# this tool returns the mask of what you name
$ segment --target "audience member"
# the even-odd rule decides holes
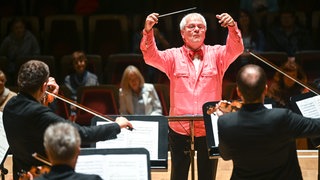
[[[79,179],[92,180],[102,180],[101,176],[88,174],[79,173],[75,172],[75,168],[79,154],[80,154],[80,149],[81,139],[79,133],[75,127],[70,123],[63,122],[65,123],[60,122],[55,124],[50,125],[45,131],[43,144],[47,155],[49,160],[52,165],[48,174],[44,174],[35,180],[45,180],[68,179],[74,179],[81,180]]]
[[[283,74],[277,71],[274,76],[271,82],[271,83],[267,96],[268,97],[275,101],[277,107],[281,107],[290,108],[290,97],[304,93],[308,92],[308,89],[305,88],[293,80],[289,78]],[[295,62],[295,58],[294,57],[290,57],[280,68],[285,74],[290,76],[291,78],[296,79],[302,82],[303,83],[307,83],[307,77],[301,66],[299,64]]]
[[[312,43],[310,33],[306,28],[299,24],[294,11],[284,10],[280,12],[279,18],[279,22],[276,20],[275,24],[267,31],[266,36],[266,50],[273,51],[281,51],[286,52],[290,56],[294,56],[297,51],[307,50],[312,48]]]
[[[119,111],[121,115],[162,115],[162,107],[156,91],[153,84],[145,83],[143,76],[139,70],[134,65],[130,65],[124,70],[120,86],[119,93],[120,107]]]
[[[67,88],[71,91],[71,99],[75,101],[77,101],[77,89],[82,86],[98,86],[99,84],[98,77],[94,74],[90,72],[86,69],[88,61],[86,56],[84,52],[82,51],[75,51],[72,55],[72,61],[74,72],[71,74],[66,76],[64,80],[64,83]],[[76,107],[75,107],[71,105],[71,116],[75,116],[76,112]]]
[[[10,98],[11,98],[16,95],[16,93],[12,91],[11,91],[6,87],[6,83],[7,79],[6,76],[2,70],[0,70],[0,111],[3,111],[4,107]]]
[[[205,45],[204,42],[206,36],[207,26],[205,18],[200,13],[190,13],[183,17],[180,23],[180,34],[184,42],[182,47],[163,50],[158,50],[157,46],[155,42],[153,26],[158,22],[159,13],[153,13],[147,16],[140,45],[143,56],[146,63],[160,70],[166,74],[170,80],[170,116],[198,115],[203,114],[202,110],[202,106],[205,102],[221,100],[222,96],[222,82],[224,74],[229,66],[244,50],[241,33],[232,17],[227,13],[215,15],[222,27],[228,28],[228,35],[226,45]],[[192,155],[192,150],[197,150],[198,179],[204,180],[215,179],[218,160],[209,160],[206,139],[206,134],[204,126],[204,121],[196,121],[192,124],[195,126],[191,128],[189,119],[184,119],[180,121],[173,121],[169,122],[169,146],[171,154],[171,180],[187,180]],[[194,136],[194,149],[192,149],[191,140]],[[190,130],[194,128],[194,134],[192,134]]]
[[[9,63],[6,69],[6,73],[8,76],[8,82],[10,85],[14,85],[14,80],[16,76],[17,71],[19,67],[15,67],[17,66],[16,61],[21,57],[29,55],[39,55],[40,53],[40,48],[37,40],[33,34],[26,28],[26,23],[23,19],[19,18],[14,18],[11,23],[10,30],[11,30],[8,36],[6,37],[5,38],[1,44],[0,49],[0,55],[8,57]]]
[[[13,157],[13,176],[14,180],[18,180],[19,176],[18,172],[25,171],[25,172],[29,171],[32,166],[40,166],[44,164],[31,156],[35,152],[44,157],[46,157],[45,150],[43,144],[43,138],[44,132],[49,125],[59,122],[71,122],[54,113],[50,108],[41,104],[43,98],[45,97],[46,91],[50,92],[54,94],[58,94],[59,88],[53,77],[49,77],[50,72],[48,65],[41,61],[35,60],[30,60],[22,65],[19,70],[17,84],[18,82],[19,91],[18,95],[11,98],[6,105],[3,112],[3,124],[6,135]],[[132,128],[132,124],[124,117],[117,117],[114,123],[108,123],[104,125],[94,126],[81,126],[75,123],[73,125],[78,129],[83,143],[90,143],[116,138],[117,134],[121,132],[121,128]]]
[[[251,64],[242,67],[239,71],[237,77],[237,92],[243,103],[241,109],[236,112],[229,113],[219,116],[218,123],[219,145],[219,150],[221,157],[225,160],[233,160],[233,166],[232,174],[230,179],[291,179],[303,179],[297,156],[296,141],[294,140],[298,138],[315,137],[320,137],[320,119],[307,118],[297,114],[288,109],[278,108],[267,109],[264,105],[264,98],[268,90],[266,74],[262,68],[256,65]]]
[[[265,47],[265,41],[263,32],[258,28],[253,17],[249,11],[244,10],[240,9],[239,12],[237,22],[238,22],[238,26],[241,31],[244,47],[245,49],[243,53],[239,58],[240,58],[242,64],[244,64],[248,63],[248,59],[247,57],[251,55],[247,52],[249,51],[260,52],[264,51]]]

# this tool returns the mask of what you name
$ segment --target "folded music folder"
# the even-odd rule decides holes
[[[208,150],[208,154],[210,159],[216,159],[220,157],[218,146],[218,135],[217,122],[218,116],[213,113],[212,110],[219,101],[215,101],[211,102],[208,102],[204,104],[202,108],[203,112],[204,124],[205,124],[206,136]]]
[[[320,96],[318,96],[311,92],[307,92],[309,93],[300,94],[292,97],[290,99],[291,110],[296,113],[300,114],[306,117],[315,118],[320,118]]]
[[[82,148],[76,164],[75,171],[79,173],[92,174],[99,175],[102,179],[107,180],[116,180],[120,179],[133,180],[139,179],[140,180],[151,180],[150,161],[149,151],[144,148],[126,148],[106,149]]]

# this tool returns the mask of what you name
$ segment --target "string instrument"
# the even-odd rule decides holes
[[[46,164],[47,165],[37,166],[32,166],[30,170],[28,172],[23,170],[19,173],[19,180],[30,180],[39,177],[41,175],[49,173],[51,169],[52,164],[45,158],[41,156],[36,153],[32,154],[32,156],[36,159]]]
[[[217,106],[211,106],[207,108],[207,114],[218,113],[218,115],[221,115],[225,113],[234,112],[238,111],[242,106],[242,102],[237,100],[231,101],[221,100],[215,105]]]

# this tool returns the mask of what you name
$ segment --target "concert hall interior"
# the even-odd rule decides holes
[[[241,28],[249,28],[243,30],[243,39],[251,42],[244,42],[246,50],[229,67],[224,76],[222,99],[233,101],[239,99],[236,92],[236,75],[240,67],[247,63],[260,64],[268,75],[268,84],[272,84],[276,70],[248,53],[253,52],[273,63],[276,67],[280,66],[289,58],[294,58],[304,71],[307,77],[306,85],[316,89],[320,90],[320,72],[318,64],[320,60],[320,0],[274,0],[275,4],[261,4],[256,6],[249,0],[234,0],[230,1],[216,0],[81,0],[0,0],[0,45],[10,33],[12,22],[16,17],[24,20],[26,27],[35,37],[39,45],[40,53],[26,55],[17,57],[14,61],[18,67],[28,60],[37,59],[45,62],[49,65],[51,74],[56,80],[60,87],[59,94],[71,100],[71,93],[64,83],[64,79],[66,75],[73,72],[71,54],[75,51],[81,50],[85,52],[88,60],[87,69],[98,77],[99,83],[98,87],[78,88],[88,97],[86,102],[83,93],[78,93],[77,98],[81,104],[86,105],[92,109],[103,109],[105,113],[112,115],[119,115],[119,88],[123,71],[129,65],[134,65],[141,71],[147,83],[153,84],[158,94],[164,116],[169,116],[170,104],[169,80],[165,74],[157,69],[152,69],[152,76],[150,72],[150,66],[145,63],[139,45],[145,18],[152,12],[164,14],[189,8],[196,7],[192,12],[199,12],[206,18],[207,28],[205,44],[225,44],[227,33],[225,29],[221,27],[214,15],[224,12],[230,13]],[[179,47],[183,45],[178,24],[183,16],[187,12],[165,16],[159,19],[159,23],[155,25],[161,35],[168,43],[168,47]],[[304,179],[316,179],[318,170],[316,158],[317,152],[308,139],[298,139],[296,148],[302,151],[298,153]],[[293,13],[295,34],[285,37],[288,42],[285,46],[276,40],[282,35],[274,33],[281,25],[281,16],[282,12]],[[232,169],[231,162],[219,160],[217,179],[229,179]],[[72,119],[70,112],[70,106],[64,102],[58,101],[54,112],[67,119]],[[10,57],[0,49],[0,69],[5,71],[9,68]],[[151,172],[152,179],[161,180],[170,179],[170,160],[167,172]],[[12,74],[6,85],[11,90],[17,92],[16,74]],[[85,119],[75,123],[90,125],[92,116],[84,114]],[[244,15],[251,24],[250,27],[242,27],[242,19]],[[9,171],[10,176],[11,157],[9,155],[4,165]],[[255,38],[244,39],[250,33],[254,34]],[[99,98],[102,92],[106,95],[103,99]],[[83,115],[79,109],[77,115]],[[92,99],[99,99],[99,101],[92,102]],[[291,21],[286,18],[285,22]]]

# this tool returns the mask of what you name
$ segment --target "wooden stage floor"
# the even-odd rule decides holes
[[[299,161],[301,169],[302,169],[303,179],[306,180],[316,180],[318,176],[318,151],[316,150],[298,150]],[[232,161],[225,161],[220,158],[218,163],[217,180],[229,180],[230,178],[231,173],[232,169]],[[170,153],[167,154],[169,154],[168,163],[168,170],[166,171],[156,172],[152,171],[151,176],[152,180],[170,180]],[[9,155],[6,160],[4,165],[6,169],[7,168],[9,172],[5,177],[6,180],[12,180],[12,159],[11,155]],[[197,179],[196,174],[197,174],[197,170],[196,163],[195,164],[195,180]],[[189,180],[191,180],[191,170],[189,173]]]

